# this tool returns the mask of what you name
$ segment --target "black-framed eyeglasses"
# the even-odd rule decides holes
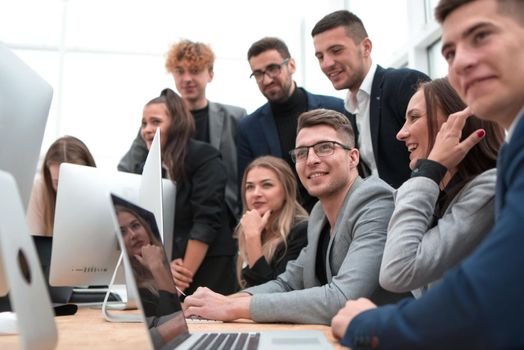
[[[282,66],[287,64],[289,61],[289,57],[282,62],[283,63],[277,64],[270,64],[263,70],[256,70],[251,73],[250,78],[254,77],[257,82],[262,81],[264,76],[264,75],[268,75],[269,78],[274,78],[280,74]]]
[[[314,149],[313,150],[318,157],[323,157],[331,155],[334,153],[335,147],[337,145],[346,150],[350,150],[353,148],[336,141],[320,141],[313,145],[307,146],[303,146],[292,149],[289,153],[293,162],[298,163],[306,160],[308,156],[310,147]]]

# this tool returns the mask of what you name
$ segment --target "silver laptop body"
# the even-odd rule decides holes
[[[141,312],[142,320],[148,329],[149,340],[154,349],[199,349],[198,345],[208,342],[204,349],[299,349],[303,350],[312,349],[329,349],[333,348],[323,333],[317,330],[277,331],[264,331],[253,333],[189,333],[187,324],[169,268],[169,262],[166,258],[165,251],[156,249],[162,260],[165,271],[161,273],[148,273],[148,269],[134,256],[145,246],[149,248],[158,244],[160,237],[153,213],[116,195],[112,194],[111,199],[114,208],[113,215],[114,225],[123,255],[124,268],[133,272],[128,280],[128,287],[135,289],[133,293],[138,296],[138,307]],[[157,287],[157,280],[161,284],[169,287],[162,289]],[[242,346],[238,345],[243,338],[247,342]]]

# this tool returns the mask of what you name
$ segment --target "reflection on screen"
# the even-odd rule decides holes
[[[154,214],[119,197],[112,195],[113,203],[123,244],[132,270],[141,304],[155,348],[159,347],[171,341],[179,335],[188,333],[187,325],[185,321],[180,302],[161,240]]]

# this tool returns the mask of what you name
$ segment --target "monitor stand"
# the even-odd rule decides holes
[[[106,295],[102,304],[102,313],[105,319],[110,322],[142,322],[142,317],[138,314],[133,314],[111,313],[110,310],[128,310],[137,309],[137,303],[138,295],[135,294],[135,288],[129,285],[129,281],[133,281],[131,266],[125,266],[125,265],[122,253],[121,253],[110,283],[108,287]],[[127,297],[125,302],[115,305],[109,302],[108,301],[111,292],[115,292],[114,289],[116,277],[119,273],[119,269],[123,269],[126,283],[126,291]]]

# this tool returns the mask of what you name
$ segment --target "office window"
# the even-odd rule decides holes
[[[442,42],[440,38],[439,40],[430,45],[427,50],[428,60],[429,74],[431,78],[438,78],[446,76],[448,72],[447,64],[441,54]]]

